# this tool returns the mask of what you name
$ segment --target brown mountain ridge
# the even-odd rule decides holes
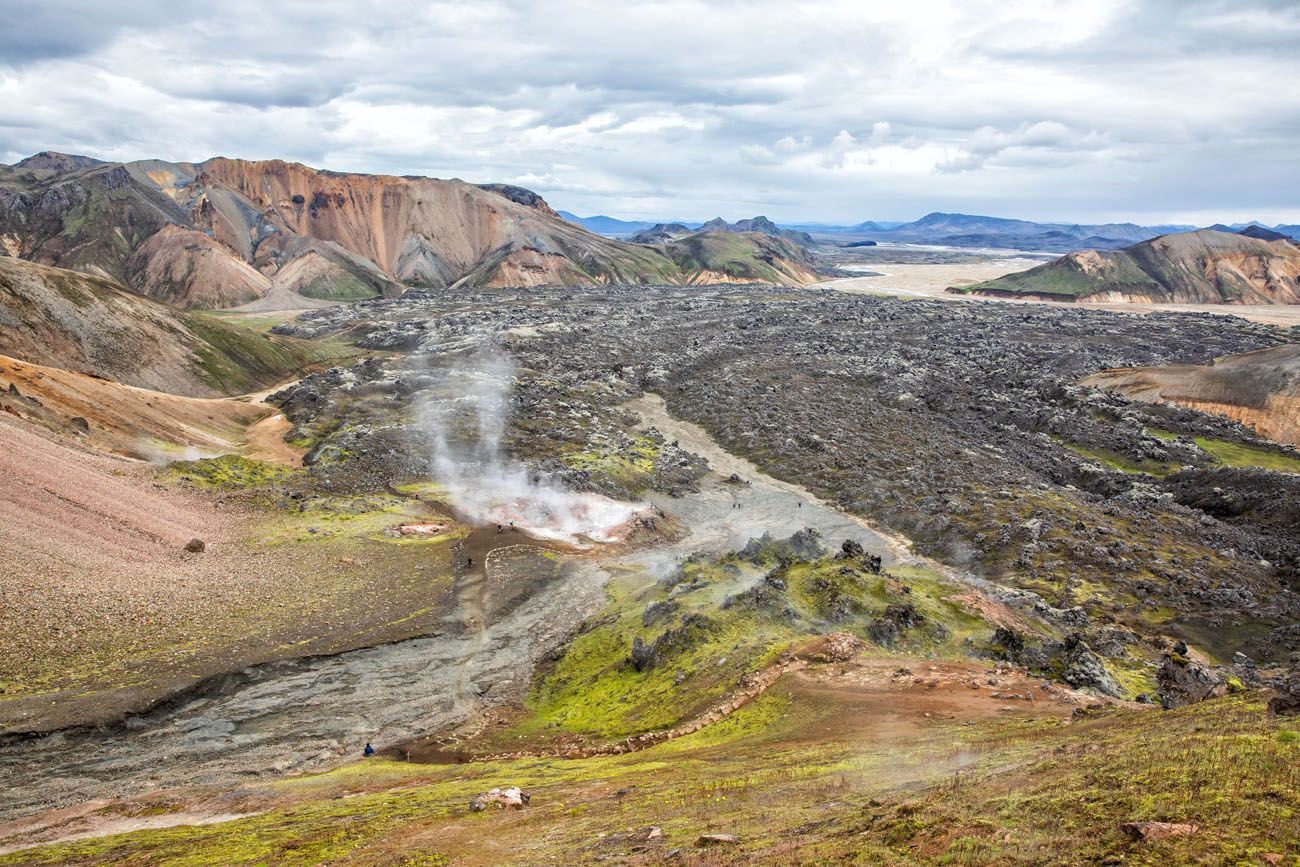
[[[1267,239],[1248,234],[1208,230],[1168,234],[1115,251],[1082,250],[1030,269],[980,283],[948,289],[955,293],[1068,301],[1171,303],[1278,304],[1300,303],[1300,246],[1289,239]]]
[[[270,294],[334,301],[398,295],[408,286],[437,288],[617,282],[694,283],[705,279],[801,285],[820,279],[807,253],[790,241],[743,233],[694,245],[643,246],[601,237],[560,218],[540,196],[521,188],[498,184],[478,186],[459,180],[330,172],[280,160],[250,161],[217,157],[197,164],[155,160],[115,163],[47,152],[0,169],[0,253],[111,278],[142,294],[181,307],[220,308],[252,303]]]

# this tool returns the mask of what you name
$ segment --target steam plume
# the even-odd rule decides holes
[[[533,478],[526,467],[504,455],[502,446],[515,376],[513,360],[505,353],[482,351],[468,364],[443,369],[443,396],[425,401],[421,422],[431,442],[434,479],[445,490],[450,501],[470,519],[481,524],[513,524],[538,536],[572,544],[611,541],[619,529],[636,515],[639,507],[594,494],[572,492],[546,479]]]

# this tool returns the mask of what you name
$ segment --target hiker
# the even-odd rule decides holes
[[[472,557],[468,557],[470,558],[467,558],[467,568],[472,568],[474,564],[474,561]]]
[[[376,751],[375,750],[370,742],[366,742],[363,752],[364,757],[370,757],[374,755]]]
[[[504,530],[504,529],[503,525],[499,524],[497,526],[497,532],[498,534],[502,534]]]

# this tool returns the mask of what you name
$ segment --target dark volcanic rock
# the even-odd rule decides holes
[[[1107,623],[1145,635],[1157,610],[1223,644],[1220,654],[1240,649],[1221,625],[1250,621],[1263,625],[1247,652],[1266,663],[1300,648],[1298,579],[1300,484],[1284,474],[1218,468],[1190,437],[1207,437],[1275,449],[1235,422],[1174,406],[1143,404],[1077,384],[1082,377],[1107,368],[1196,363],[1288,341],[1278,329],[1230,317],[1190,314],[1131,315],[1078,307],[952,303],[852,296],[811,288],[774,297],[750,287],[613,286],[466,291],[451,298],[424,293],[304,313],[292,327],[306,337],[360,332],[363,346],[411,348],[413,360],[385,360],[382,371],[344,369],[306,378],[283,405],[299,432],[325,440],[318,453],[326,462],[358,422],[370,423],[376,406],[405,420],[441,364],[493,346],[509,351],[518,372],[505,443],[514,455],[570,485],[625,497],[629,489],[586,466],[566,466],[561,458],[602,442],[600,459],[630,456],[629,421],[618,405],[650,389],[664,396],[673,415],[703,426],[727,449],[831,502],[909,536],[918,551],[1005,585],[1020,585],[1038,601],[1033,611],[1069,632]],[[706,468],[671,443],[656,442],[651,490],[689,490]],[[389,460],[394,476],[422,453],[417,433],[406,419],[410,438]],[[1119,465],[1151,469],[1150,475],[1121,471]]]
[[[1103,662],[1077,634],[1071,634],[1064,643],[1062,678],[1065,682],[1077,688],[1089,688],[1113,697],[1122,697],[1123,691],[1107,670]]]
[[[1161,704],[1167,710],[1227,694],[1227,686],[1217,674],[1204,666],[1176,652],[1166,655],[1157,674]]]
[[[1300,671],[1294,670],[1276,687],[1276,694],[1269,700],[1268,707],[1269,712],[1273,714],[1294,715],[1300,714]]]

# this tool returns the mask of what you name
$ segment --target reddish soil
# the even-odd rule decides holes
[[[261,512],[226,496],[172,489],[158,482],[149,463],[88,450],[76,437],[56,435],[10,414],[0,413],[0,492],[0,563],[0,731],[36,731],[115,721],[205,677],[273,659],[331,653],[428,633],[437,624],[441,607],[449,600],[449,553],[446,546],[402,546],[358,537],[292,545],[266,545],[256,541],[259,522],[282,519],[278,512]],[[186,544],[195,537],[205,543],[202,553],[186,552]]]

